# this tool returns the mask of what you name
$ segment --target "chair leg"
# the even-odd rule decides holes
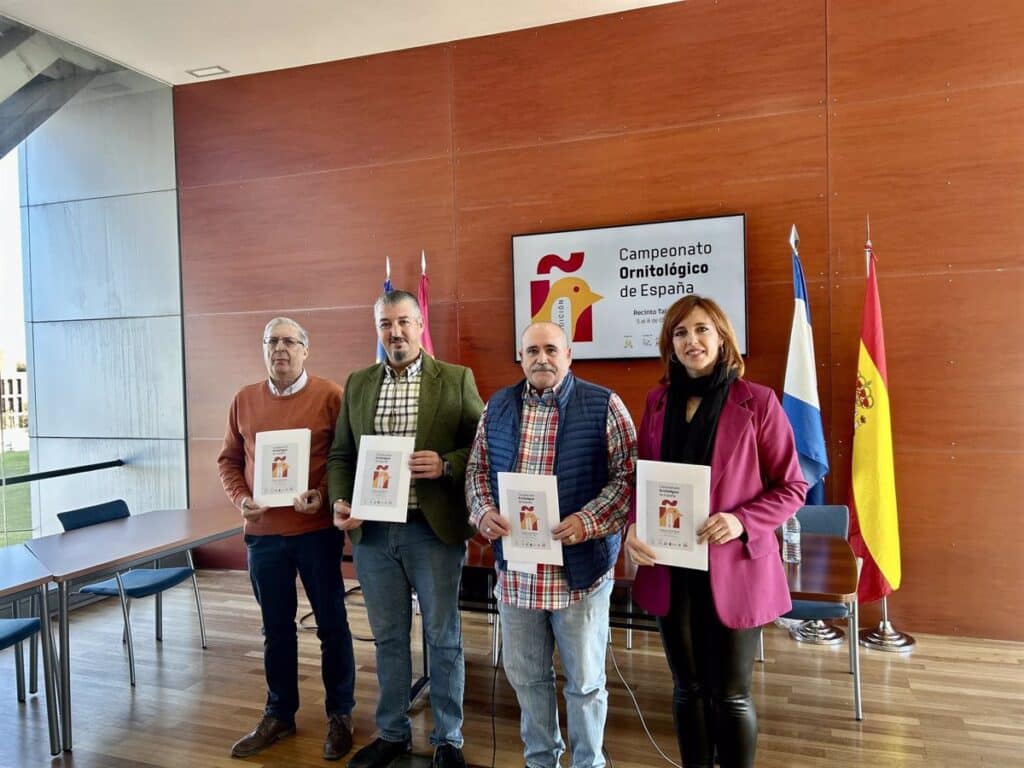
[[[38,687],[39,645],[34,638],[30,645],[29,680],[29,693],[34,694],[38,693]],[[39,601],[37,596],[32,596],[29,600],[29,605],[30,615],[44,616],[40,610],[36,610],[39,606]]]
[[[627,587],[627,610],[630,616],[627,620],[626,639],[626,650],[632,650],[633,646],[633,630],[632,626],[633,620],[632,615],[634,606],[633,604],[631,587]]]
[[[130,625],[130,619],[129,604],[124,592],[123,583],[120,572],[115,574],[117,582],[119,594],[121,601],[124,623],[124,638],[125,636],[128,651],[130,672],[130,683],[132,687],[136,687],[136,678],[132,637]]]
[[[14,647],[14,653],[16,669],[16,677],[17,699],[20,702],[26,702],[24,666],[23,647],[23,642],[17,642]],[[19,601],[15,600],[12,605],[13,617],[16,619],[20,618],[20,614]]]
[[[496,613],[493,614],[492,639],[492,667],[496,668],[498,666],[501,647],[501,638],[500,615]]]
[[[758,644],[758,648],[757,652],[756,661],[757,661],[763,664],[765,661],[764,638],[763,633],[763,627],[759,627]]]
[[[122,632],[122,644],[127,645],[129,637],[128,636],[128,628],[130,622],[126,621],[123,627]],[[124,597],[124,601],[126,606],[127,606],[126,611],[130,618],[131,602],[131,598]]]
[[[494,586],[494,579],[493,572],[488,573],[487,580],[488,586],[487,591],[488,599],[493,596]],[[489,626],[493,626],[496,614],[488,612],[487,615],[487,623]]]
[[[859,655],[859,627],[859,612],[858,601],[854,599],[851,606],[851,610],[848,619],[851,671],[853,675],[855,720],[863,720]]]
[[[186,555],[188,564],[192,571],[191,577],[195,598],[200,627],[202,647],[204,649],[208,648],[203,609],[191,550],[187,550]]]

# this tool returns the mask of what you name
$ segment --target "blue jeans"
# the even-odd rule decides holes
[[[407,714],[412,676],[411,648],[412,590],[418,594],[429,658],[430,698],[433,717],[432,743],[462,746],[463,700],[465,673],[458,596],[465,551],[465,544],[450,545],[440,541],[422,516],[414,516],[404,524],[367,521],[363,524],[360,542],[353,547],[356,571],[363,591],[369,623],[375,639],[379,698],[376,713],[376,722],[381,739],[397,743],[411,739],[411,724]]]
[[[602,768],[605,764],[602,748],[607,709],[605,662],[609,628],[609,604],[613,582],[608,580],[582,600],[564,609],[554,611],[528,610],[501,603],[498,607],[501,623],[504,667],[508,680],[515,690],[521,711],[521,736],[524,743],[524,757],[528,768],[555,768],[565,747],[560,731],[557,707],[553,653],[556,642],[566,679],[564,690],[573,768]]]
[[[265,713],[291,723],[299,706],[297,637],[295,620],[297,609],[296,572],[300,577],[315,615],[321,647],[321,667],[326,696],[325,705],[327,715],[350,714],[354,705],[355,664],[352,641],[344,600],[344,587],[341,571],[343,533],[332,528],[294,536],[270,535],[245,537],[251,583],[262,614],[264,641],[264,662],[268,691]]]

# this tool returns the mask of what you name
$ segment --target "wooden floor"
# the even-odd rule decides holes
[[[118,768],[157,766],[324,766],[319,754],[325,729],[316,637],[305,631],[300,637],[303,706],[297,717],[298,735],[245,762],[228,758],[231,743],[256,723],[263,708],[264,687],[258,613],[245,573],[205,572],[200,575],[210,646],[202,652],[190,589],[179,587],[166,594],[163,647],[153,643],[151,601],[142,602],[133,614],[139,686],[129,687],[126,654],[120,642],[120,608],[111,600],[72,613],[74,752],[51,760],[47,746],[45,707],[41,694],[16,704],[12,650],[0,653],[0,767],[63,766]],[[854,722],[846,648],[800,647],[774,626],[766,631],[767,662],[755,668],[754,693],[761,726],[757,766],[772,768],[812,766],[1024,766],[1024,644],[918,636],[918,649],[908,657],[862,652],[864,722]],[[522,768],[516,700],[503,675],[489,665],[489,628],[483,615],[464,614],[467,675],[465,736],[467,758],[473,765],[492,766],[492,686],[497,748],[494,766]],[[625,649],[623,632],[614,631],[614,658],[635,692],[653,736],[670,756],[677,760],[669,707],[671,684],[657,635],[637,632],[632,652]],[[666,765],[650,745],[610,655],[608,665],[610,708],[605,740],[612,768],[636,768]],[[372,642],[356,642],[358,706],[354,714],[357,746],[372,740],[376,693]],[[429,707],[420,703],[413,716],[415,751],[428,754]],[[369,635],[359,595],[350,600],[350,622],[355,636]]]

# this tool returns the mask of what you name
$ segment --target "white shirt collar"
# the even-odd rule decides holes
[[[281,397],[294,394],[302,390],[308,384],[308,377],[307,372],[303,370],[298,379],[291,385],[284,390],[279,392],[272,379],[268,379],[268,384],[270,392],[273,396]]]

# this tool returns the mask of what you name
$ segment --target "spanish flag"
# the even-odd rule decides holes
[[[850,542],[854,551],[863,561],[858,587],[858,600],[862,603],[878,600],[899,588],[901,579],[900,553],[889,394],[882,321],[876,274],[876,261],[869,237],[865,247],[868,270],[858,362],[855,402],[855,417],[852,455],[851,514]]]

